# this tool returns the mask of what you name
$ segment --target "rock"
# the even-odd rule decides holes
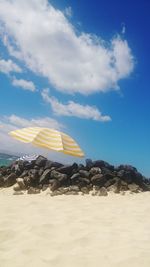
[[[78,186],[73,185],[69,187],[69,191],[72,191],[79,192],[80,190]]]
[[[32,169],[29,171],[29,175],[31,179],[35,180],[39,178],[39,171],[36,169]]]
[[[105,182],[106,182],[106,178],[101,174],[96,174],[98,175],[94,175],[91,179],[91,181],[93,185],[104,186]]]
[[[85,178],[89,178],[89,172],[86,170],[79,170],[79,173],[81,177]]]
[[[86,178],[82,177],[80,177],[79,180],[80,187],[82,187],[86,186],[90,184],[90,180]]]
[[[116,168],[118,170],[122,170],[132,172],[137,172],[137,169],[134,167],[130,165],[121,165]]]
[[[98,193],[98,196],[107,196],[108,195],[107,190],[105,187],[101,187]]]
[[[115,184],[112,185],[107,188],[107,192],[108,191],[115,193],[120,193],[120,188]]]
[[[82,187],[81,186],[80,191],[85,194],[89,194],[89,191],[87,187]]]
[[[24,183],[26,187],[30,186],[31,182],[31,180],[29,176],[25,176],[27,177],[24,177]]]
[[[16,179],[17,177],[15,173],[12,173],[10,174],[6,177],[4,179],[4,185],[7,187],[14,185],[16,183]]]
[[[41,189],[43,190],[41,191],[44,191],[48,189],[49,188],[49,184],[44,184]],[[39,187],[39,189],[40,189],[40,188]]]
[[[50,189],[52,192],[56,190],[60,187],[60,183],[59,180],[53,179],[49,181],[50,185]]]
[[[52,162],[51,168],[52,167],[53,167],[57,169],[58,168],[62,167],[64,165],[58,162]]]
[[[28,170],[24,170],[20,176],[20,178],[24,178],[24,177],[28,176]]]
[[[40,156],[36,159],[35,164],[36,165],[39,167],[45,167],[47,160],[45,157],[41,156]]]
[[[91,159],[86,159],[86,169],[89,170],[93,167],[93,163]]]
[[[61,194],[66,194],[69,190],[71,188],[67,187],[60,187],[60,189],[59,187],[57,191],[61,192]]]
[[[40,193],[40,189],[32,187],[30,187],[27,192],[29,194],[39,194]]]
[[[78,165],[75,163],[71,165],[65,165],[57,169],[57,171],[64,174],[71,175],[73,170],[78,168]]]
[[[51,169],[52,165],[53,162],[49,160],[47,160],[45,165],[44,170],[49,169]]]
[[[89,172],[90,176],[93,176],[97,174],[101,174],[102,171],[101,170],[99,167],[95,167],[91,168]]]
[[[21,190],[20,186],[16,183],[13,187],[13,190],[16,191],[20,191]]]
[[[93,161],[93,167],[106,168],[110,170],[114,170],[114,166],[113,166],[106,162],[102,160],[95,160],[97,161]]]
[[[40,168],[38,172],[39,177],[42,176],[43,172],[44,172],[44,168]]]
[[[22,178],[18,178],[16,179],[18,186],[19,184],[20,189],[22,190],[26,189],[26,184],[25,186],[24,179]]]
[[[0,187],[4,186],[4,179],[1,173],[0,175]]]
[[[47,183],[51,176],[51,170],[50,169],[46,169],[43,173],[39,180],[39,184],[40,183],[42,184]]]
[[[72,182],[79,181],[80,175],[78,172],[74,174],[70,177],[70,179]]]
[[[60,181],[58,182],[62,182],[61,183],[66,181],[68,177],[67,176],[66,174],[58,173],[60,172],[54,170],[52,171],[51,172],[51,177],[50,175],[51,179],[56,179]]]
[[[129,184],[128,187],[130,191],[134,193],[138,193],[140,189],[140,188],[137,184],[133,183],[131,184]]]

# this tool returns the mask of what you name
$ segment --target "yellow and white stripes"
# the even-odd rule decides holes
[[[13,131],[9,133],[12,136],[16,139],[23,142],[27,143],[31,143],[37,146],[53,150],[74,156],[79,157],[83,157],[84,155],[83,151],[80,148],[76,142],[69,136],[68,135],[53,129],[37,127],[28,127],[30,128],[25,128]]]

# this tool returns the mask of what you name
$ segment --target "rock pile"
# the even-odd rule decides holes
[[[150,181],[144,177],[138,172],[136,168],[129,165],[122,165],[115,167],[106,162],[102,160],[93,161],[89,159],[86,160],[86,165],[80,164],[64,165],[60,163],[51,161],[40,155],[36,160],[31,162],[23,161],[17,161],[8,167],[0,167],[0,187],[8,187],[14,185],[15,194],[22,194],[22,191],[27,190],[27,194],[36,194],[49,188],[52,196],[64,194],[69,195],[85,194],[89,194],[90,191],[92,195],[107,196],[108,192],[113,191],[114,193],[118,193],[128,191],[135,193],[146,191],[150,191]]]

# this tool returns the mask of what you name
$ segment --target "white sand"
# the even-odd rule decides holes
[[[150,267],[150,192],[124,196],[118,195],[114,195],[107,197],[77,196],[63,196],[53,197],[41,195],[31,195],[13,196],[11,190],[0,190],[0,267],[7,267],[73,267],[145,267]]]

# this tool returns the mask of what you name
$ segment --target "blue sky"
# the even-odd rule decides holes
[[[149,54],[149,30],[150,22],[149,13],[150,5],[149,1],[103,1],[53,0],[49,1],[43,0],[12,1],[0,0],[0,25],[1,29],[0,40],[0,73],[1,85],[0,108],[0,149],[15,152],[22,152],[26,153],[30,151],[26,146],[8,137],[7,132],[13,129],[37,125],[59,129],[69,134],[79,143],[87,158],[102,159],[117,165],[121,163],[133,165],[146,176],[150,177],[150,169],[149,165],[150,153],[149,137],[150,133],[150,91],[149,87],[150,81],[149,71],[150,67]],[[66,156],[65,160],[70,161]]]

